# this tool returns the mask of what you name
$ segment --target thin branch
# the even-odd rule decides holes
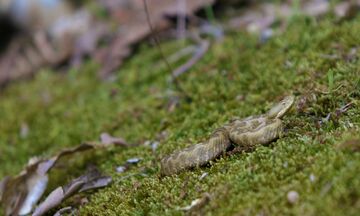
[[[169,56],[168,59],[170,63],[173,63],[178,61],[184,57],[194,53],[195,51],[196,53],[197,47],[198,46],[191,45],[189,46],[188,46],[184,48]]]
[[[208,49],[210,45],[209,41],[207,40],[202,40],[199,45],[199,46],[192,57],[184,64],[173,71],[172,76],[173,79],[179,77],[179,76],[187,71],[196,63],[201,59]]]
[[[148,24],[150,29],[151,35],[152,35],[156,45],[158,48],[161,56],[168,68],[172,77],[172,80],[177,90],[184,94],[184,96],[188,99],[190,99],[190,97],[182,88],[179,83],[178,79],[175,76],[174,77],[172,72],[173,70],[170,64],[167,60],[163,52],[160,44],[156,36],[155,31],[151,22],[150,15],[147,3],[146,4],[146,0],[143,0],[144,7]]]

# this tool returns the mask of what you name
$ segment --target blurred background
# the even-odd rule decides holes
[[[334,12],[338,17],[345,17],[352,16],[358,11],[359,1],[340,1],[336,4],[326,0],[286,1],[262,1],[240,0],[223,1],[207,0],[188,1],[184,0],[147,0],[147,11],[143,0],[97,0],[93,1],[41,0],[0,0],[0,85],[3,86],[12,81],[30,77],[40,69],[45,67],[60,68],[79,67],[84,59],[89,57],[101,65],[98,74],[99,79],[107,79],[117,69],[119,69],[124,59],[131,55],[133,46],[151,35],[157,34],[159,38],[167,40],[172,39],[189,38],[189,32],[195,31],[208,34],[220,41],[224,30],[238,30],[242,29],[259,34],[263,41],[275,32],[271,29],[275,25],[281,25],[283,31],[287,19],[297,13],[303,13],[315,17],[320,16],[330,11]],[[221,17],[221,23],[214,17]],[[150,29],[152,23],[154,30]]]

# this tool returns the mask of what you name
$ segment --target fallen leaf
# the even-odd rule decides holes
[[[198,210],[207,204],[210,200],[210,194],[208,193],[204,193],[201,198],[196,199],[192,201],[190,205],[184,207],[178,208],[178,210],[187,211],[193,211]]]
[[[291,7],[287,4],[283,4],[279,6],[273,4],[267,3],[262,3],[254,6],[244,11],[240,16],[230,19],[229,23],[229,27],[235,29],[244,29],[250,32],[260,32],[270,27],[275,21],[277,17],[288,17],[291,13]]]
[[[44,159],[34,158],[30,159],[28,164],[25,168],[19,175],[12,177],[8,177],[2,181],[2,188],[4,188],[2,192],[1,201],[4,205],[5,209],[5,215],[18,215],[29,214],[35,205],[39,200],[43,194],[47,186],[48,178],[48,173],[62,157],[71,155],[75,153],[81,152],[93,149],[100,149],[107,148],[112,145],[92,142],[87,142],[73,148],[63,150],[56,155],[48,159]]]
[[[70,58],[75,50],[78,39],[87,34],[87,32],[92,33],[94,32],[94,22],[92,22],[91,15],[85,10],[76,10],[64,1],[55,1],[55,5],[50,6],[42,1],[32,1],[28,4],[18,3],[18,1],[10,1],[12,5],[8,8],[8,17],[26,34],[18,34],[11,42],[7,49],[0,57],[0,85],[4,85],[12,81],[29,77],[30,76],[44,66],[56,66]],[[18,13],[24,13],[19,15]]]
[[[209,175],[207,174],[209,173],[205,172],[199,177],[200,182],[202,180],[207,176]]]
[[[349,19],[354,17],[360,10],[360,0],[348,0],[350,1],[345,1],[341,2],[335,6],[334,11],[335,15],[339,18],[343,19]]]
[[[44,200],[45,201],[38,206],[33,214],[33,216],[39,215],[43,215],[45,213],[49,210],[55,207],[59,204],[60,204],[62,200],[63,200],[65,195],[64,191],[62,187],[58,187],[58,188],[51,192],[49,196]]]
[[[238,16],[230,19],[229,23],[229,27],[235,29],[244,29],[249,32],[258,33],[263,31],[271,26],[278,19],[283,19],[279,21],[286,21],[287,18],[289,18],[296,12],[290,2],[286,2],[279,4],[267,3],[253,4],[247,8]],[[326,0],[310,0],[308,1],[299,1],[299,12],[309,16],[318,17],[325,14],[329,12],[332,7],[330,7],[330,2]],[[357,13],[355,11],[359,12],[360,0],[356,0],[354,1],[344,1],[339,3],[335,5],[334,9],[334,13],[340,18],[346,16],[352,16]]]
[[[1,202],[3,203],[5,210],[5,215],[22,215],[30,213],[32,209],[39,199],[40,199],[46,188],[48,180],[48,176],[39,169],[40,160],[28,165],[25,170],[21,172],[18,176],[12,177],[8,177],[4,184],[4,189]]]
[[[65,213],[69,214],[72,210],[72,207],[71,206],[67,206],[67,207],[62,208],[57,211],[54,215],[55,216],[61,216],[65,214]]]
[[[118,137],[114,137],[107,133],[102,133],[100,136],[101,143],[105,144],[106,145],[114,144],[116,145],[127,146],[131,146],[122,138]]]
[[[328,1],[326,0],[314,0],[306,2],[302,8],[302,9],[304,12],[306,14],[310,16],[318,16],[322,14],[324,14],[329,11],[330,5]]]
[[[118,166],[117,168],[116,166],[116,171],[117,173],[121,173],[125,172],[126,168],[125,166]]]
[[[148,7],[150,21],[154,27],[154,33],[150,30],[144,7],[143,0],[97,0],[98,3],[111,13],[109,23],[118,27],[115,31],[111,31],[107,23],[96,20],[86,10],[70,8],[66,5],[59,10],[48,19],[44,19],[43,9],[39,5],[35,8],[41,12],[33,14],[41,17],[39,26],[43,26],[40,31],[30,33],[30,41],[19,43],[16,38],[14,45],[10,44],[6,53],[0,57],[0,85],[4,85],[12,81],[28,77],[45,66],[55,66],[71,58],[72,66],[79,66],[84,55],[89,55],[102,65],[98,75],[103,78],[109,78],[112,72],[119,68],[122,63],[132,52],[133,45],[159,31],[169,28],[172,24],[168,18],[188,17],[198,10],[214,3],[215,0],[182,1],[176,0],[146,0]],[[240,16],[231,19],[229,26],[236,29],[244,29],[250,32],[262,33],[261,38],[264,42],[271,35],[269,29],[278,20],[285,22],[294,14],[294,8],[291,2],[286,1],[280,4],[268,3],[250,3],[256,1],[248,1]],[[324,0],[299,1],[299,12],[311,16],[318,17],[328,12],[334,7],[334,14],[340,18],[353,17],[359,10],[360,0],[343,1],[330,8],[330,1]],[[203,32],[211,32],[217,38],[222,38],[222,32],[212,26],[200,26]],[[191,67],[197,60],[195,56],[183,67],[178,69],[174,74],[181,74],[183,70]],[[102,47],[97,47],[99,41],[106,37]],[[59,11],[63,11],[63,17],[55,18]],[[32,18],[24,21],[24,25],[29,22]],[[184,25],[182,25],[182,32],[184,32]],[[47,33],[51,38],[46,37]]]
[[[112,178],[108,176],[105,176],[101,177],[94,179],[90,181],[90,180],[83,185],[79,191],[79,192],[83,192],[89,190],[100,188],[104,187],[108,185],[112,182]]]
[[[130,158],[132,159],[128,159],[127,162],[127,163],[132,164],[136,164],[140,162],[142,160],[139,158]]]
[[[125,57],[126,58],[131,52],[131,46],[153,33],[150,29],[144,7],[143,0],[124,0],[123,4],[119,4],[117,8],[112,8],[112,12],[113,16],[117,16],[117,20],[120,27],[119,28],[115,38],[108,47],[106,47],[96,53],[95,57],[103,66],[99,73],[102,78],[106,77],[117,68],[119,67]],[[171,23],[166,17],[171,16],[175,17],[180,13],[177,0],[170,0],[166,1],[162,0],[146,0],[150,19],[155,31],[158,31],[170,27]],[[182,15],[189,15],[202,7],[213,4],[216,0],[198,0],[196,1],[187,1],[185,7],[181,11]]]
[[[63,201],[76,193],[85,191],[99,188],[104,187],[110,184],[112,180],[110,176],[104,176],[96,169],[90,169],[86,174],[75,179],[69,184],[65,186],[57,188],[49,194],[47,198],[34,210],[33,216],[39,216],[43,215],[52,209],[60,205]]]

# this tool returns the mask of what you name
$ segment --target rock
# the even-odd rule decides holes
[[[290,204],[294,204],[297,203],[298,199],[299,199],[299,195],[298,192],[294,191],[289,191],[287,194],[287,199]]]

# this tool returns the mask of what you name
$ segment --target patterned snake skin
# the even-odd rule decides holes
[[[286,97],[280,102],[271,108],[265,115],[253,116],[240,120],[238,119],[234,120],[215,130],[207,141],[191,146],[176,152],[166,157],[161,160],[161,175],[170,175],[178,173],[183,170],[193,167],[201,166],[223,154],[233,144],[238,146],[249,147],[268,143],[281,136],[283,129],[281,118],[284,116],[291,107],[294,102],[294,95]]]

